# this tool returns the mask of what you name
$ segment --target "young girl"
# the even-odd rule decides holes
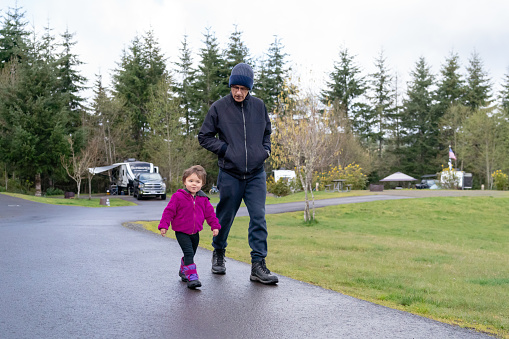
[[[180,189],[173,194],[166,208],[164,209],[160,223],[158,227],[162,236],[165,236],[170,224],[173,231],[175,231],[176,238],[183,252],[184,256],[181,260],[179,275],[183,281],[187,282],[187,287],[193,289],[201,286],[194,261],[194,257],[199,243],[199,233],[203,228],[203,223],[205,219],[213,231],[213,236],[217,236],[218,232],[221,227],[215,214],[214,209],[205,193],[200,188],[205,184],[206,176],[206,172],[202,166],[196,165],[184,171],[182,179],[185,189]]]

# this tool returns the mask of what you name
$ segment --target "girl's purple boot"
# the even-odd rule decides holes
[[[183,267],[182,271],[187,279],[187,287],[191,289],[194,289],[201,286],[201,282],[197,279],[199,279],[196,268],[196,264],[191,264]]]
[[[183,271],[184,263],[183,256],[181,259],[181,263],[179,271],[179,275],[181,279],[183,282],[187,282],[188,280]]]

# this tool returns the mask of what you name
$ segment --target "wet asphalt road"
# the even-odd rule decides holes
[[[137,231],[121,226],[122,222],[141,220],[158,220],[167,202],[152,200],[142,201],[140,206],[96,209],[39,204],[0,194],[0,338],[360,338],[489,338],[489,336],[377,305],[281,276],[279,286],[267,286],[249,281],[250,265],[227,259],[227,275],[219,276],[210,273],[211,251],[199,249],[195,259],[203,286],[200,290],[193,291],[186,288],[177,275],[181,251],[176,241],[147,232]],[[399,199],[406,197],[377,196],[334,199],[319,202],[319,205],[368,201],[375,199]],[[286,211],[283,205],[266,206],[268,214]],[[210,232],[202,232],[202,241],[209,241]],[[299,210],[299,204],[288,204],[288,210]],[[238,215],[246,214],[243,208]]]

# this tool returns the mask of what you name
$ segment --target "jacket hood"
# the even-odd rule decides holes
[[[196,196],[205,197],[210,200],[210,198],[201,190],[196,193]],[[185,189],[180,189],[177,191],[182,191],[186,193],[187,194],[191,195],[191,193],[186,189],[188,188],[183,188]]]

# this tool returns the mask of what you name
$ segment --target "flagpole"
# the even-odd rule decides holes
[[[448,164],[449,166],[449,170],[452,171],[452,165],[451,150],[451,145],[449,145],[449,160]]]
[[[456,156],[455,157],[454,162],[455,160],[454,166],[457,170],[458,169],[457,162],[458,160]]]

